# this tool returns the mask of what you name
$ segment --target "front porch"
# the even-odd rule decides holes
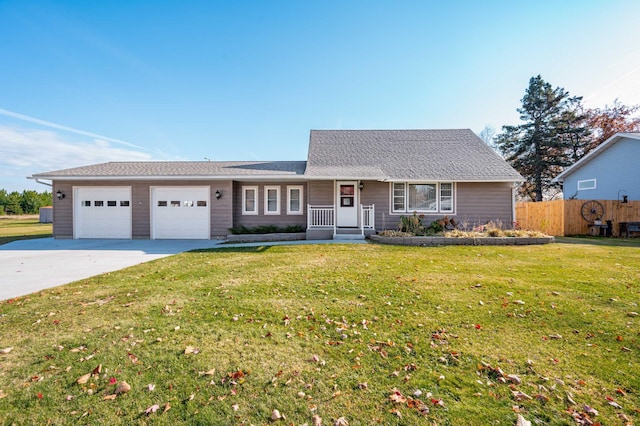
[[[356,226],[339,226],[335,205],[317,206],[309,205],[307,213],[307,239],[343,239],[347,240],[364,239],[368,235],[375,234],[375,207],[373,204],[369,205],[361,205],[359,207],[358,221]]]

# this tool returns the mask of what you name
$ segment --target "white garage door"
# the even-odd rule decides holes
[[[79,239],[85,238],[110,239],[130,239],[132,235],[131,187],[74,187],[74,238]]]
[[[210,224],[209,187],[156,187],[151,189],[151,213],[152,217],[151,234],[151,239],[210,239]]]

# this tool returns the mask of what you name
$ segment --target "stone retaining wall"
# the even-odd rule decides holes
[[[416,246],[434,246],[457,245],[535,245],[546,244],[555,242],[555,237],[488,237],[466,238],[436,237],[388,237],[376,235],[372,235],[369,237],[372,241],[384,244]]]

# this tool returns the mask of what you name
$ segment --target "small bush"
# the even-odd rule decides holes
[[[304,232],[304,227],[300,225],[290,225],[283,227],[279,227],[276,225],[262,225],[250,228],[243,225],[232,228],[228,228],[232,235],[251,234],[258,234],[281,233],[293,233]]]

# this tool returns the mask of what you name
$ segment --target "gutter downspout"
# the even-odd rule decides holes
[[[517,183],[513,181],[512,186],[512,226],[515,230],[515,225],[517,221],[516,214],[516,189]]]
[[[53,186],[52,183],[42,182],[39,178],[35,178],[36,183],[37,183],[51,187]]]

